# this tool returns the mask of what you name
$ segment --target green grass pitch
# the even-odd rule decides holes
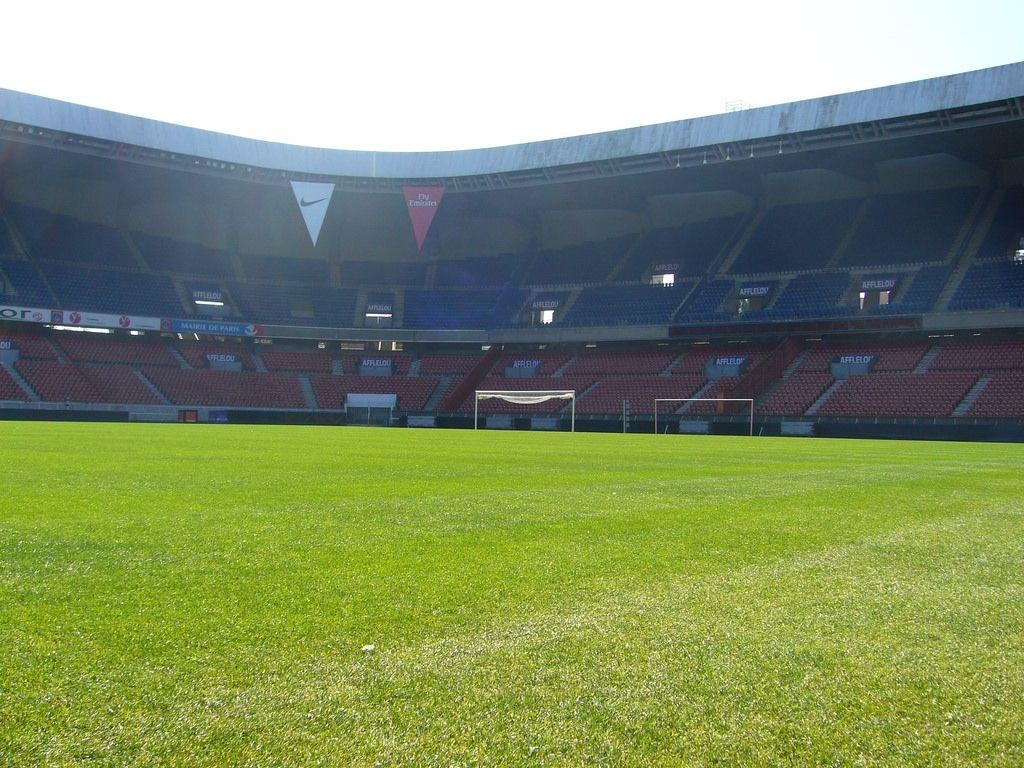
[[[221,426],[0,423],[0,766],[1022,766],[1024,758],[1024,446],[1010,445],[588,434]]]

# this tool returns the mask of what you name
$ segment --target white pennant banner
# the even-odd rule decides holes
[[[315,247],[335,187],[334,183],[303,182],[292,181],[291,185],[312,242]]]

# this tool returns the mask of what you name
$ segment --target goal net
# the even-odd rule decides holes
[[[571,404],[571,431],[575,432],[575,408],[576,390],[521,390],[517,391],[493,390],[475,390],[474,417],[474,429],[478,429],[479,405],[482,400],[496,399],[511,403],[526,405],[543,403],[552,400],[569,400]]]
[[[706,402],[719,404],[734,403],[744,403],[748,407],[741,409],[747,411],[749,415],[749,435],[753,436],[754,416],[754,400],[749,398],[710,398],[692,397],[690,398],[655,398],[654,403],[654,431],[656,435],[659,430],[659,411],[666,416],[674,414],[687,403],[693,403]],[[674,407],[662,404],[676,404]],[[667,423],[667,420],[662,423]]]

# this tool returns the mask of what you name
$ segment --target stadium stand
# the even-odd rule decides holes
[[[950,311],[1012,309],[1024,307],[1024,263],[1007,260],[974,263],[970,266],[949,305]]]
[[[185,312],[172,281],[168,278],[160,275],[120,271],[45,261],[41,266],[41,272],[56,296],[58,308],[87,310],[115,314],[121,313],[157,317],[181,317]]]
[[[138,264],[121,233],[117,230],[97,223],[81,221],[71,217],[36,208],[9,203],[6,209],[23,237],[31,255],[38,260],[52,260],[127,268],[137,268]]]
[[[132,368],[125,366],[94,364],[79,364],[32,360],[19,360],[14,366],[44,402],[93,403],[160,404],[160,399],[149,389]]]
[[[976,256],[977,260],[1008,259],[1019,243],[1019,238],[1024,232],[1024,186],[1017,184],[1006,188],[1001,201]]]
[[[0,400],[5,401],[27,401],[30,399],[27,394],[22,388],[14,379],[3,365],[0,365]]]
[[[935,417],[951,417],[954,410],[978,379],[978,374],[971,372],[953,372],[922,373],[924,374],[890,372],[851,376],[840,383],[820,408],[819,414],[829,416]]]
[[[863,199],[856,198],[782,205],[768,209],[732,265],[730,272],[736,275],[774,273],[825,266],[852,225]]]
[[[877,195],[870,199],[868,210],[842,260],[843,264],[855,266],[894,265],[945,261],[957,235],[979,194],[979,189],[971,187]]]
[[[173,349],[182,356],[189,366],[198,369],[210,369],[210,356],[233,356],[242,366],[244,370],[257,370],[257,365],[249,349],[238,344],[202,342],[180,341],[173,345]],[[174,362],[175,367],[181,367],[178,363]]]
[[[635,242],[636,238],[629,236],[608,239],[550,250],[541,250],[535,256],[523,279],[525,284],[534,286],[580,284],[590,284],[603,282],[615,266],[622,260],[630,246]]]
[[[468,287],[485,287],[496,288],[515,284],[517,274],[523,269],[525,257],[521,254],[504,254],[496,256],[471,258],[455,260],[438,260],[434,286],[439,287],[463,288]]]
[[[735,314],[734,310],[721,308],[726,299],[732,292],[735,284],[729,280],[713,280],[711,281],[702,281],[674,317],[674,321],[679,323],[717,322],[730,320]]]
[[[296,376],[277,372],[187,370],[167,368],[147,367],[142,371],[172,404],[184,406],[204,406],[217,407],[305,409],[307,405]]]
[[[342,279],[345,285],[423,287],[425,283],[427,267],[427,263],[403,261],[396,262],[382,261],[346,261],[341,265]]]
[[[260,354],[267,371],[287,371],[309,373],[330,373],[332,369],[332,356],[326,352],[292,351],[269,349],[263,349]]]
[[[31,307],[50,308],[58,308],[58,302],[34,262],[10,258],[0,259],[0,269],[6,277],[8,282],[8,288],[5,292],[5,301]]]
[[[581,290],[577,299],[567,313],[562,322],[567,325],[587,326],[622,325],[655,325],[668,323],[693,286],[692,282],[677,282],[674,286],[640,285],[627,286],[619,285],[586,287]]]
[[[685,224],[678,227],[654,229],[644,234],[635,250],[630,254],[615,278],[621,281],[641,281],[650,276],[652,269],[658,265],[675,266],[671,271],[677,276],[696,277],[704,274],[725,246],[737,227],[741,217],[732,216]]]
[[[422,411],[431,395],[437,387],[440,380],[434,377],[403,377],[397,376],[385,377],[335,376],[315,374],[309,378],[319,407],[330,409],[339,409],[344,407],[347,395],[354,393],[363,394],[393,394],[397,396],[398,408],[403,411],[414,412]]]
[[[133,365],[152,365],[179,366],[178,362],[173,356],[166,345],[159,340],[154,341],[148,338],[110,338],[78,333],[64,333],[53,336],[53,341],[58,345],[70,361],[88,363],[119,363]]]
[[[405,291],[404,328],[466,329],[499,327],[511,325],[528,297],[528,291],[521,289],[460,291],[452,290],[418,290],[410,289]]]
[[[328,262],[317,259],[269,255],[261,256],[241,254],[240,261],[246,274],[250,279],[304,283],[312,285],[328,285],[330,280],[330,272]]]
[[[229,280],[236,278],[229,256],[225,251],[209,248],[196,244],[181,242],[167,238],[133,231],[131,237],[151,270],[176,274],[181,276],[215,278]]]

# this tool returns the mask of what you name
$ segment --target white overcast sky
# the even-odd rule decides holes
[[[1024,0],[892,0],[739,2],[520,0],[513,2],[422,0],[415,2],[217,2],[79,2],[9,2],[0,13],[0,87],[241,136],[332,148],[415,151],[493,146],[610,130],[723,112],[732,101],[760,106],[955,73],[1024,60]]]

